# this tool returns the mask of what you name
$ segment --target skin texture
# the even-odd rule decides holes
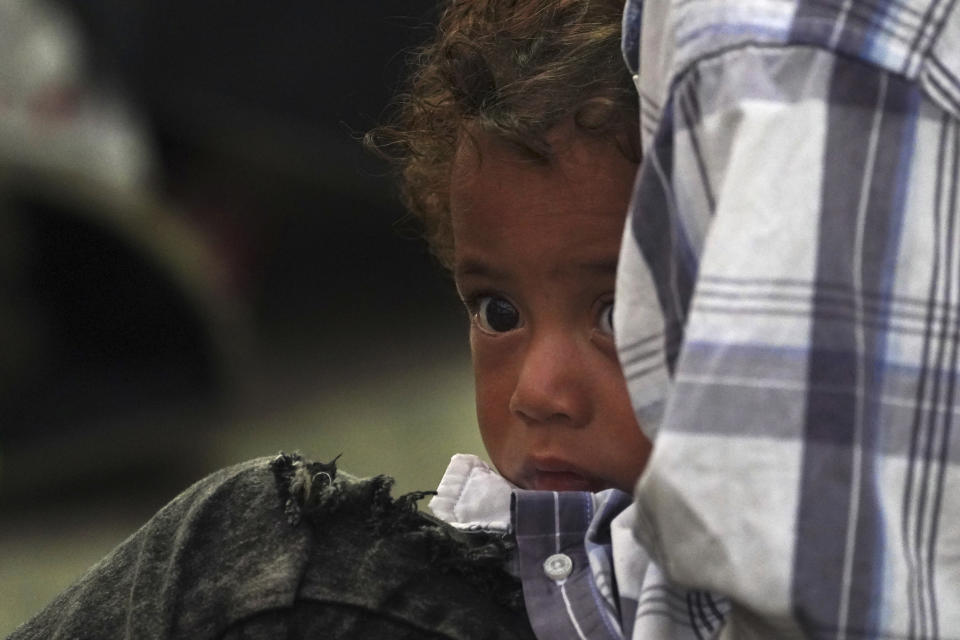
[[[534,160],[483,133],[463,139],[451,170],[451,208],[454,242],[454,278],[471,317],[470,338],[476,385],[477,414],[482,437],[492,462],[505,477],[523,489],[596,491],[612,487],[630,492],[646,462],[651,446],[638,428],[617,359],[610,324],[616,266],[624,221],[636,167],[610,139],[596,139],[575,132],[571,122],[552,131],[550,141],[557,154],[549,163]]]

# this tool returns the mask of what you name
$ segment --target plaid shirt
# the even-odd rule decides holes
[[[621,256],[615,316],[619,352],[638,418],[656,445],[638,488],[633,530],[673,582],[725,594],[733,604],[722,638],[960,638],[960,362],[960,0],[656,0],[629,0],[625,15],[624,52],[638,79],[645,158],[637,180]]]
[[[546,640],[699,640],[716,637],[728,607],[726,601],[699,590],[687,590],[670,585],[631,533],[634,510],[630,496],[613,488],[599,493],[532,491],[516,489],[476,456],[460,454],[454,456],[429,506],[436,516],[460,529],[498,532],[516,539],[516,556],[511,570],[521,580],[528,617],[538,638]]]

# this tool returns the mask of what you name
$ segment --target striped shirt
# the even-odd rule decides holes
[[[517,541],[512,571],[521,580],[527,613],[537,637],[546,640],[698,640],[717,637],[728,606],[724,600],[698,590],[682,589],[668,583],[662,573],[635,539],[631,530],[634,512],[631,495],[612,489],[597,493],[518,490],[476,456],[460,454],[454,456],[429,506],[436,516],[460,529],[499,532]]]
[[[721,638],[960,639],[960,369],[960,0],[647,0],[629,0],[624,21],[624,53],[638,80],[644,160],[636,182],[620,259],[615,317],[618,349],[639,421],[654,443],[653,454],[638,486],[632,524],[635,534],[673,583],[726,595],[732,604]]]

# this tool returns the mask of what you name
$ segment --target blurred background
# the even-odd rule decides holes
[[[40,608],[179,491],[217,467],[286,450],[325,460],[342,453],[341,466],[357,474],[390,473],[398,479],[396,492],[434,488],[452,452],[482,450],[476,431],[465,318],[449,281],[404,219],[385,166],[362,150],[358,138],[381,119],[406,63],[405,52],[428,36],[435,18],[432,0],[382,3],[247,0],[0,0],[0,638]]]

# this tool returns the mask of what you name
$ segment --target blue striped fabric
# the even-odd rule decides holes
[[[544,640],[625,639],[650,640],[699,640],[716,637],[729,606],[726,601],[701,591],[683,589],[669,583],[632,534],[635,508],[630,495],[613,489],[597,493],[518,490],[476,456],[459,453],[453,457],[430,505],[434,515],[464,532],[483,530],[514,536],[518,549],[509,569],[521,579],[527,612],[536,635]],[[551,573],[546,569],[559,553],[568,561],[568,573]]]
[[[960,424],[960,228],[960,0],[679,0],[641,3],[629,0],[624,22],[624,55],[638,79],[644,161],[638,176],[620,260],[615,317],[618,349],[638,418],[656,446],[638,487],[632,526],[671,583],[725,595],[732,602],[722,638],[960,638]]]
[[[668,583],[659,569],[636,542],[630,529],[633,509],[629,495],[612,489],[595,494],[580,492],[554,492],[514,490],[512,508],[513,531],[516,537],[518,552],[517,570],[521,578],[528,615],[538,638],[554,640],[634,639],[641,640],[701,640],[717,636],[728,606],[725,600],[697,590],[687,590]],[[544,562],[555,554],[565,554],[572,562],[572,572],[559,581],[544,571]]]

